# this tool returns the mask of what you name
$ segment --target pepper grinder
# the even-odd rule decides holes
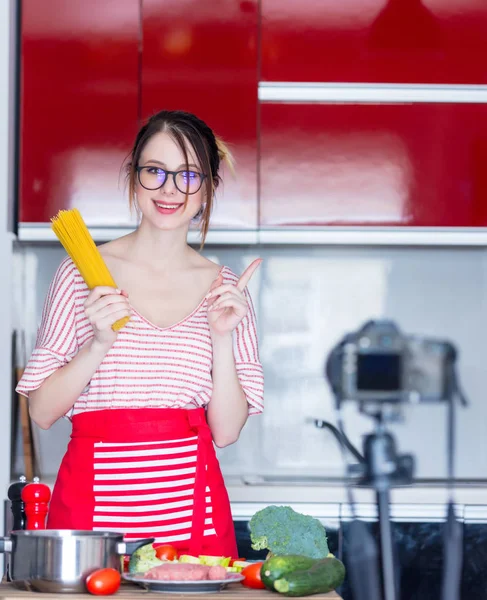
[[[34,477],[33,482],[27,485],[22,489],[21,496],[25,506],[26,522],[26,530],[35,530],[46,529],[46,520],[48,512],[48,504],[51,497],[51,493],[50,489],[47,485],[39,483],[39,477]]]
[[[21,497],[21,493],[23,489],[27,484],[26,476],[21,476],[18,481],[10,485],[8,489],[8,497],[11,503],[11,510],[13,517],[12,529],[13,531],[25,529],[26,523],[25,507]]]

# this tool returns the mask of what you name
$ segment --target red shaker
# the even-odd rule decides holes
[[[51,492],[49,486],[39,482],[39,478],[35,477],[32,483],[28,484],[22,489],[21,496],[25,508],[26,520],[26,530],[35,530],[46,529],[46,522],[49,502],[51,498]]]

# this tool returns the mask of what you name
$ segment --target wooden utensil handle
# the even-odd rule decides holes
[[[32,436],[31,423],[27,398],[21,394],[17,394],[18,402],[20,410],[20,414],[22,437],[23,452],[24,456],[25,475],[27,480],[32,481],[34,474],[34,462]],[[16,367],[16,377],[17,383],[19,382],[25,369],[21,367]]]

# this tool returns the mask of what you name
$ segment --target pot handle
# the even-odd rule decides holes
[[[10,538],[6,537],[0,537],[0,553],[8,553],[12,552],[12,541]]]
[[[134,553],[137,549],[143,546],[148,544],[152,544],[155,540],[155,538],[144,538],[146,539],[119,543],[117,547],[117,553],[120,555],[130,555]]]

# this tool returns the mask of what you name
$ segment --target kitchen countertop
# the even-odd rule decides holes
[[[270,600],[271,597],[275,599],[277,595],[267,590],[254,590],[235,584],[219,592],[199,595],[210,600],[217,597],[220,600]],[[12,585],[3,582],[0,586],[0,600],[31,600],[35,598],[38,600],[59,600],[62,594],[32,592],[15,589]],[[140,587],[127,584],[123,584],[120,589],[113,597],[122,600],[139,600],[142,595],[151,593],[158,594],[155,592],[150,592]],[[171,598],[176,599],[186,597],[194,598],[194,594],[175,594],[166,593],[160,594],[161,600]],[[326,600],[341,600],[340,596],[334,592],[327,594],[321,594],[314,596]],[[63,595],[70,600],[85,600],[91,595],[87,593],[85,594],[69,594]]]
[[[255,512],[271,504],[282,505],[290,505],[296,510],[322,519],[345,520],[352,518],[346,487],[342,480],[303,476],[299,478],[274,476],[246,475],[242,476],[226,475],[225,480],[231,504],[232,515],[235,521],[245,521],[250,519]],[[445,519],[449,493],[447,483],[440,481],[419,481],[411,485],[393,488],[390,493],[391,507],[391,517],[396,521],[427,522],[439,522]],[[456,483],[454,491],[454,499],[457,515],[467,521],[487,524],[487,480],[467,481],[463,480]],[[357,515],[360,519],[373,521],[377,519],[375,490],[353,486],[352,491]],[[53,479],[46,477],[41,480],[52,487],[54,483]]]

